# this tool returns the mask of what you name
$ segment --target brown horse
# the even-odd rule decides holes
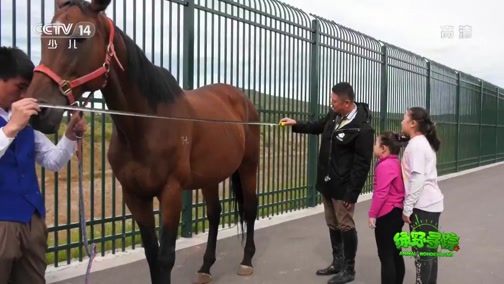
[[[212,123],[118,116],[112,115],[114,127],[108,154],[108,158],[114,174],[122,185],[123,198],[139,227],[147,261],[149,265],[152,283],[171,283],[171,272],[175,262],[175,247],[182,204],[182,191],[201,188],[206,201],[209,224],[208,242],[202,265],[195,277],[195,283],[206,283],[211,281],[210,269],[216,260],[215,252],[221,209],[219,197],[219,183],[230,177],[236,199],[235,208],[235,223],[239,219],[242,226],[246,222],[246,240],[243,257],[238,274],[243,275],[252,275],[252,259],[255,253],[254,234],[254,225],[257,214],[256,178],[259,159],[260,131],[258,125]],[[259,115],[253,104],[240,89],[226,84],[212,84],[190,91],[182,90],[175,79],[168,71],[149,62],[141,49],[103,13],[111,0],[94,0],[90,3],[80,0],[59,0],[52,22],[71,23],[90,22],[97,28],[93,38],[77,39],[77,49],[67,49],[69,39],[57,39],[58,49],[48,49],[48,39],[42,39],[42,57],[26,96],[36,98],[39,102],[57,105],[72,105],[84,92],[101,89],[108,109],[163,116],[254,122],[259,121]],[[61,122],[64,110],[45,108],[30,121],[34,128],[47,134],[56,132]],[[162,225],[159,245],[155,230],[153,204],[154,196],[160,201],[162,216]]]

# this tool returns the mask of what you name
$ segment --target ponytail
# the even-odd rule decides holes
[[[437,153],[440,149],[441,142],[438,137],[437,132],[436,126],[434,122],[432,122],[431,118],[427,111],[423,108],[419,107],[413,107],[409,109],[410,118],[418,123],[418,131],[422,133],[425,136],[433,150]]]
[[[407,137],[391,131],[384,131],[379,135],[380,141],[380,145],[385,146],[389,148],[391,154],[398,155],[400,152],[402,147],[405,147],[405,142],[409,141]]]
[[[437,152],[440,150],[440,146],[441,142],[438,137],[437,135],[437,131],[435,123],[433,123],[429,117],[426,121],[426,130],[424,134],[429,143],[435,152]]]

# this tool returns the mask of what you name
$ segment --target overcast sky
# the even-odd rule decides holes
[[[393,0],[286,0],[284,1],[305,11],[333,20],[338,23],[419,54],[433,60],[483,79],[504,88],[504,54],[503,50],[504,42],[503,32],[504,20],[502,13],[504,6],[503,1],[491,0],[470,1],[466,0],[449,0],[437,1],[433,0],[415,1]],[[472,37],[468,39],[458,39],[458,25],[468,25],[472,27]],[[455,34],[453,39],[441,39],[441,26],[450,25],[454,27]]]
[[[504,65],[503,40],[500,28],[504,27],[504,19],[498,14],[504,4],[497,4],[497,0],[481,0],[475,5],[467,0],[447,0],[437,3],[431,0],[420,2],[392,0],[284,0],[287,4],[330,20],[456,69],[504,87],[504,77],[501,70]],[[271,94],[307,100],[309,92],[309,31],[303,27],[274,26],[280,22],[270,22],[259,16],[253,20],[276,29],[293,31],[300,40],[258,29],[249,34],[248,25],[233,23],[222,18],[220,28],[216,19],[213,24],[209,13],[206,23],[201,11],[199,27],[196,37],[195,61],[196,87],[214,82],[225,82]],[[112,5],[106,11],[109,17],[115,17],[115,22],[144,49],[148,57],[156,64],[168,68],[182,85],[182,25],[178,15],[182,14],[181,6],[167,1],[146,1],[145,9],[142,1],[130,1],[118,0]],[[331,86],[338,81],[347,80],[353,83],[361,100],[367,101],[374,110],[379,109],[380,75],[380,64],[353,56],[323,48],[321,63],[320,100],[325,102]],[[15,13],[11,2],[2,0],[0,4],[1,20],[1,45],[16,45],[30,52],[34,62],[38,63],[40,59],[40,40],[37,35],[28,32],[32,26],[42,21],[42,0],[16,0]],[[401,113],[407,106],[424,104],[425,99],[419,96],[425,92],[425,79],[419,75],[395,70],[401,76],[392,76],[398,86],[389,88],[389,102],[409,91],[412,96],[398,104],[389,104],[389,108]],[[46,23],[50,21],[54,11],[54,1],[45,0],[43,19]],[[454,26],[454,37],[446,40],[441,37],[441,26]],[[223,5],[216,9],[232,11],[241,18],[249,19],[248,12]],[[469,38],[460,39],[458,29],[460,25],[471,26],[472,32]],[[362,54],[362,50],[338,42],[340,48]],[[433,89],[441,93],[455,90],[447,84]],[[435,110],[438,105],[434,105],[433,112],[454,112],[454,104],[450,104],[446,109]],[[207,3],[210,8],[218,1],[212,0],[196,0],[202,4]],[[379,59],[378,53],[366,51],[366,56]],[[13,37],[13,13],[16,17],[16,33]],[[31,14],[28,18],[27,2],[31,3]],[[246,3],[259,3],[258,1],[240,0]],[[144,27],[144,9],[147,13]],[[165,12],[161,23],[161,10]],[[136,19],[136,35],[133,27]],[[142,34],[145,26],[145,42]],[[372,50],[380,50],[377,44]],[[215,35],[213,44],[210,35]],[[286,16],[277,13],[281,19]]]

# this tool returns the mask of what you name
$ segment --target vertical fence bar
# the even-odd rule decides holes
[[[482,124],[483,116],[484,90],[484,81],[480,79],[480,94],[479,123],[479,127],[478,154],[478,166],[481,166],[482,154],[482,132],[483,128]]]
[[[17,34],[16,29],[17,31],[17,24],[16,26],[17,20],[17,16],[16,18],[17,13],[16,11],[17,5],[16,0],[13,0],[12,3],[12,46],[16,46],[17,44]]]
[[[194,0],[187,0],[184,7],[183,18],[183,86],[184,90],[192,90],[194,87],[194,53],[195,45],[194,47],[195,27],[194,21],[195,5]],[[181,236],[187,238],[192,237],[192,191],[188,190],[184,190],[182,196],[182,227]]]
[[[496,87],[496,96],[497,100],[496,107],[496,113],[495,122],[496,120],[495,127],[496,131],[495,132],[495,144],[495,163],[499,162],[498,161],[499,146],[498,142],[499,132],[499,118],[500,96],[499,91],[500,93],[499,87]]]
[[[32,32],[31,15],[32,11],[31,6],[31,0],[27,0],[27,4],[28,8],[27,13],[27,53],[29,57],[32,57],[31,54],[32,37],[31,30]]]
[[[455,156],[455,172],[459,172],[460,158],[460,144],[461,122],[460,111],[461,89],[461,73],[457,71],[457,78],[456,99],[456,132],[455,145],[456,149]]]
[[[382,59],[381,68],[381,82],[380,115],[380,132],[383,132],[386,128],[387,110],[388,100],[387,102],[388,84],[388,55],[387,46],[383,45],[381,48],[382,52],[381,61]]]
[[[431,79],[432,75],[431,62],[429,61],[427,61],[427,68],[426,87],[426,109],[430,114],[431,104],[431,87],[432,81]]]
[[[319,89],[319,71],[320,61],[319,57],[320,47],[320,32],[319,21],[315,19],[312,22],[311,47],[310,72],[310,97],[309,101],[310,109],[310,120],[314,120],[318,117],[319,109],[318,105]],[[308,140],[308,179],[307,177],[308,185],[308,190],[307,207],[313,207],[317,205],[316,198],[316,184],[317,174],[316,169],[318,149],[318,137],[314,135],[309,135]]]

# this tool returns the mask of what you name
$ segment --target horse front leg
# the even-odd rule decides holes
[[[143,247],[144,247],[146,259],[148,263],[151,277],[151,284],[161,284],[159,277],[159,272],[158,253],[159,249],[158,240],[155,230],[155,220],[153,212],[153,198],[142,198],[132,194],[133,191],[123,186],[123,199],[131,213],[134,220],[138,225],[140,229],[141,238]]]
[[[218,229],[220,221],[220,214],[222,209],[218,193],[218,185],[214,185],[216,186],[201,189],[207,205],[207,216],[209,223],[209,229],[207,245],[205,253],[203,259],[203,264],[198,272],[195,276],[193,283],[198,284],[205,284],[211,282],[212,278],[210,271],[210,269],[216,260],[216,248]]]
[[[160,249],[158,258],[160,267],[160,283],[165,284],[171,284],[171,273],[175,263],[175,248],[182,205],[182,188],[178,183],[172,182],[167,185],[161,194],[160,202],[162,213],[162,223],[160,241]]]

